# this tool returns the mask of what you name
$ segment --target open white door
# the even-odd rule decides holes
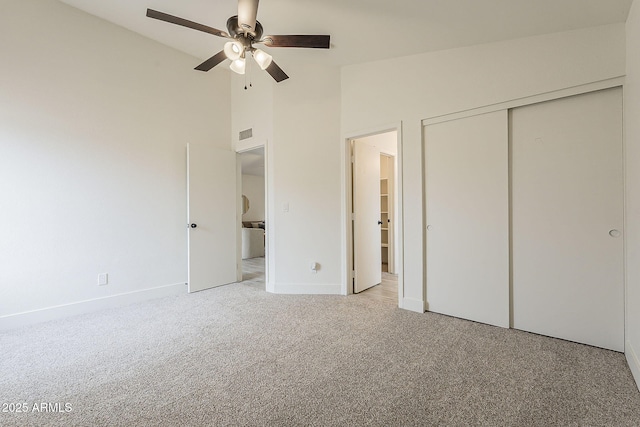
[[[237,278],[237,246],[236,153],[204,146],[187,145],[187,174],[188,198],[187,202],[188,230],[188,291],[194,292],[234,282]]]
[[[380,185],[380,150],[363,143],[353,143],[354,160],[353,168],[354,248],[354,292],[359,293],[382,282],[381,273],[381,246]]]

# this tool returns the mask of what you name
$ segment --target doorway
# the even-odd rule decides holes
[[[266,175],[265,146],[261,146],[237,153],[240,173],[240,193],[239,197],[241,217],[240,240],[242,267],[242,281],[254,283],[264,290],[266,285],[267,233],[266,229],[267,219]]]
[[[396,305],[401,306],[402,294],[400,271],[401,228],[399,210],[401,195],[401,189],[399,177],[399,130],[393,129],[347,139],[348,156],[350,160],[348,168],[348,192],[347,215],[350,219],[348,228],[349,266],[350,275],[347,285],[347,293],[356,293],[377,299],[391,301]]]

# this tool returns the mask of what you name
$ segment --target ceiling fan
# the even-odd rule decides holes
[[[224,49],[197,66],[194,70],[208,71],[226,59],[231,60],[230,69],[239,74],[245,73],[247,55],[251,55],[259,66],[270,74],[276,82],[280,82],[288,78],[287,74],[273,61],[272,56],[260,49],[254,47],[253,44],[262,44],[269,47],[290,47],[330,49],[330,35],[263,35],[263,27],[256,19],[259,0],[238,0],[238,15],[233,16],[228,19],[226,25],[228,32],[223,31],[201,24],[151,9],[147,9],[147,17],[160,20],[211,34],[231,40],[225,44]]]

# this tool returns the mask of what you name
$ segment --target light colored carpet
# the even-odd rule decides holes
[[[503,329],[434,314],[419,314],[397,309],[392,303],[359,296],[303,296],[275,295],[264,292],[264,282],[256,279],[190,295],[165,298],[0,333],[0,403],[27,403],[29,413],[0,413],[0,426],[101,426],[346,425],[616,426],[640,426],[640,397],[622,354],[518,331]],[[70,413],[31,413],[33,403],[70,403]]]

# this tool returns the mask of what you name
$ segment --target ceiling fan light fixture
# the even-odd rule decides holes
[[[241,75],[245,74],[245,69],[246,65],[245,60],[244,58],[239,58],[234,60],[233,60],[230,65],[230,69],[236,73]]]
[[[272,60],[272,56],[263,51],[259,49],[255,49],[253,52],[253,57],[256,62],[260,67],[263,71],[264,70],[271,64]]]
[[[228,59],[235,61],[241,57],[244,49],[244,46],[240,43],[236,41],[229,41],[224,46],[224,52]]]

